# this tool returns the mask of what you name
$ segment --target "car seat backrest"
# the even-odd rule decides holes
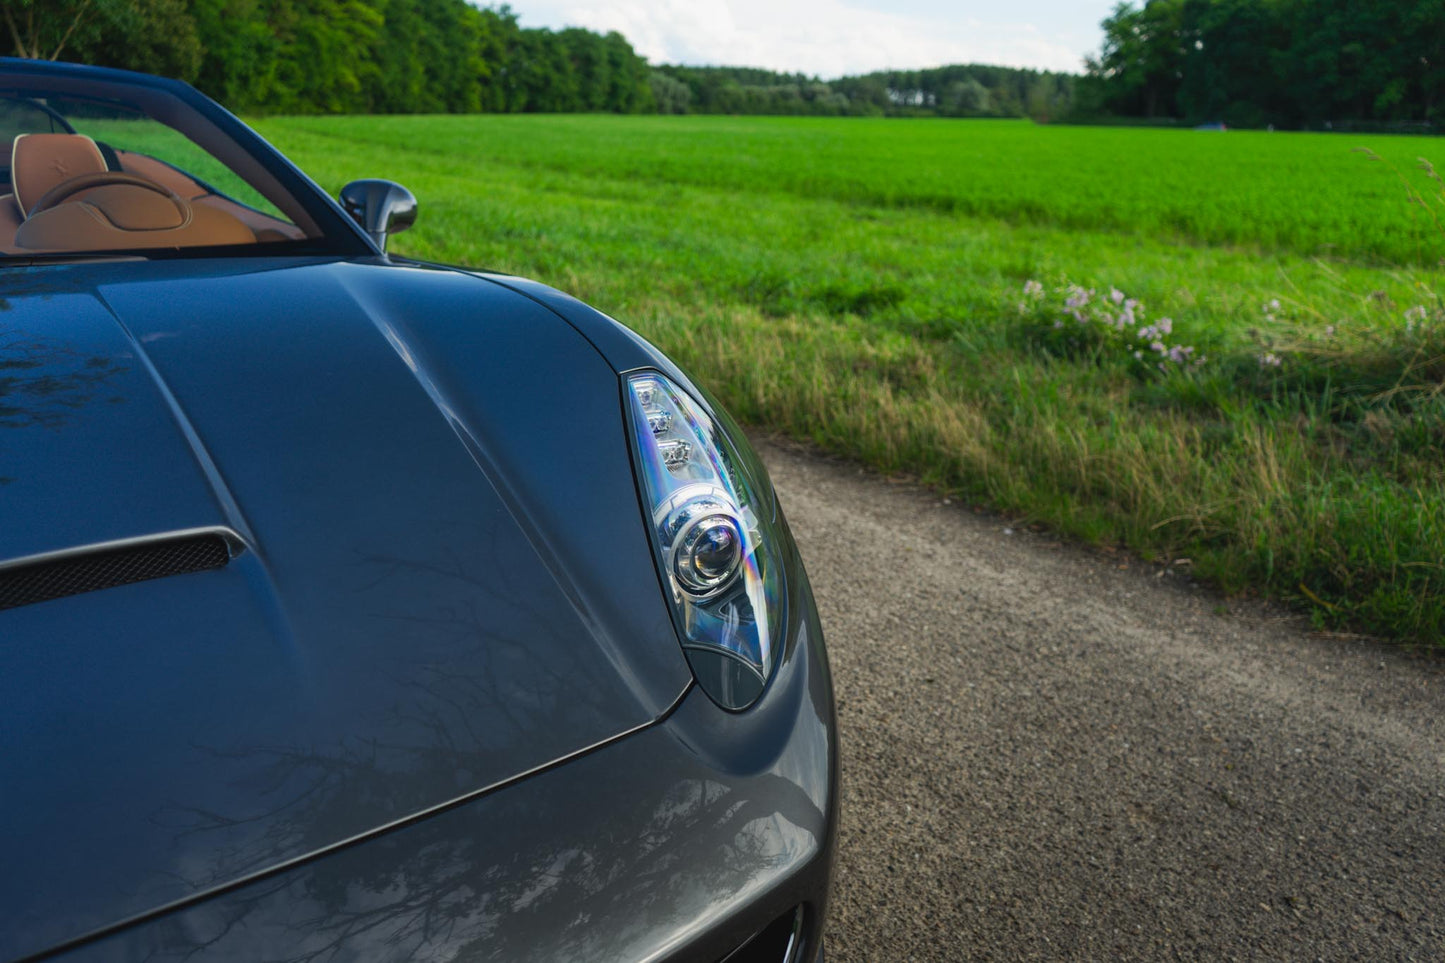
[[[11,181],[13,193],[22,215],[27,217],[34,204],[56,186],[80,175],[105,172],[108,168],[100,149],[90,137],[79,134],[18,134],[13,143],[11,159]]]

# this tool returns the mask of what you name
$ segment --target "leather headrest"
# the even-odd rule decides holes
[[[54,187],[77,176],[107,171],[107,164],[98,147],[90,137],[79,134],[45,133],[17,135],[13,143],[11,162],[11,179],[14,195],[22,214],[27,216],[32,206]]]

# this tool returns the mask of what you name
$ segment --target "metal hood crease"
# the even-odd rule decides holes
[[[202,272],[181,264],[126,265],[124,280],[88,271],[89,284],[71,289],[64,270],[12,286],[0,333],[24,358],[0,438],[0,561],[98,542],[215,526],[235,530],[245,547],[229,567],[176,580],[154,580],[9,612],[5,625],[7,672],[3,731],[48,731],[2,756],[0,812],[12,840],[0,896],[64,927],[46,935],[57,938],[193,894],[503,781],[657,719],[690,680],[656,588],[622,576],[652,566],[644,531],[601,505],[635,497],[619,409],[590,400],[617,396],[616,375],[586,341],[551,312],[491,283],[453,272],[323,262]],[[28,756],[26,745],[64,752],[72,779],[37,778],[53,760]]]

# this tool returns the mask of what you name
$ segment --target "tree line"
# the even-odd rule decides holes
[[[329,113],[584,111],[647,112],[654,110],[648,64],[618,32],[603,34],[581,29],[523,29],[510,7],[478,8],[463,0],[0,0],[11,55],[67,60],[157,73],[186,80],[235,110],[248,112]]]
[[[1083,112],[1248,126],[1311,127],[1358,125],[1402,128],[1438,126],[1445,106],[1445,3],[1440,0],[1147,0],[1141,6],[1122,2],[1102,25],[1105,36],[1099,56],[1090,59],[1078,88],[1078,108]]]
[[[238,111],[302,113],[481,112],[620,112],[1005,117],[1063,120],[1122,118],[1245,126],[1322,127],[1330,125],[1438,126],[1445,106],[1445,0],[1150,0],[1120,3],[1103,23],[1103,48],[1086,62],[1085,75],[974,65],[870,73],[825,82],[814,76],[747,68],[650,66],[619,33],[522,28],[510,7],[477,7],[466,0],[0,0],[0,31],[12,55],[72,60],[180,77]]]
[[[998,67],[958,66],[930,70],[881,72],[827,82],[809,76],[745,68],[651,67],[619,33],[521,28],[511,7],[477,7],[464,0],[0,0],[3,32],[12,55],[67,60],[158,73],[186,80],[237,111],[290,113],[493,112],[621,112],[801,114],[835,115],[1058,116],[1068,111],[1075,77]]]
[[[1031,117],[1044,120],[1060,118],[1072,111],[1075,76],[1027,69],[972,65],[957,65],[924,70],[882,71],[825,82],[815,77],[749,68],[663,66],[654,69],[652,80],[654,99],[660,112],[892,116]]]

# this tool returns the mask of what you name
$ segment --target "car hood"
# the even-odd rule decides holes
[[[14,958],[316,855],[387,826],[424,815],[658,719],[691,679],[665,608],[634,489],[617,374],[579,333],[544,306],[496,284],[457,272],[374,263],[290,260],[132,262],[24,269],[4,274],[0,305],[0,562],[115,540],[207,527],[230,529],[244,546],[225,568],[136,583],[0,611],[0,819],[6,827],[0,894],[0,958]]]

